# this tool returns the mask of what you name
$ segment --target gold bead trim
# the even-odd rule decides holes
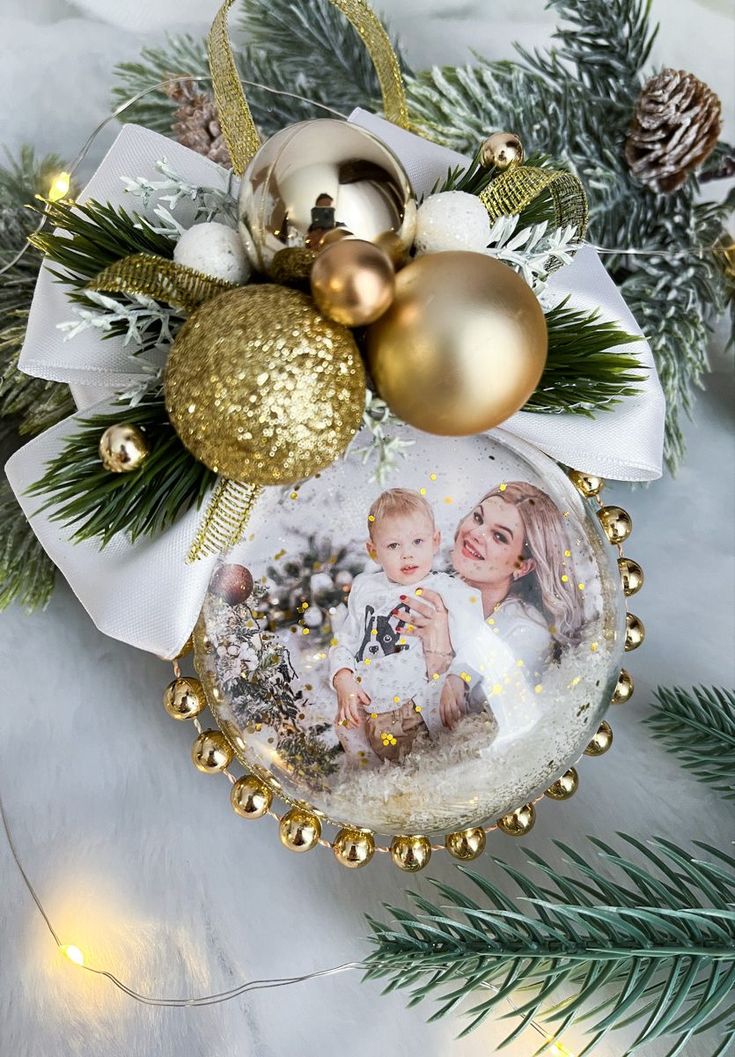
[[[422,838],[421,834],[395,835],[387,846],[377,844],[373,833],[363,827],[330,819],[306,803],[294,800],[285,795],[278,782],[265,772],[247,771],[245,776],[235,776],[228,765],[218,771],[226,776],[231,787],[250,773],[261,782],[270,794],[269,806],[252,818],[270,816],[278,823],[279,832],[283,832],[283,820],[298,813],[313,821],[317,838],[309,844],[309,848],[319,845],[331,850],[339,862],[335,849],[343,835],[351,831],[363,834],[370,838],[371,851],[362,866],[375,854],[392,855],[392,849],[399,836]],[[446,835],[443,843],[428,843],[427,864],[434,852],[449,851],[451,846],[465,833],[480,831],[486,835],[499,830],[513,836],[523,836],[530,832],[536,820],[536,805],[546,798],[562,802],[576,793],[579,782],[577,767],[586,756],[593,757],[604,754],[613,745],[612,729],[605,719],[578,759],[547,791],[488,826],[471,827]],[[599,494],[604,484],[601,479],[576,471],[570,471],[569,476],[583,497],[594,501],[601,510],[604,506]],[[626,685],[624,694],[618,696],[617,687],[610,703],[621,703],[633,694],[632,681],[626,669],[622,669],[617,683]],[[324,838],[322,828],[325,823],[334,826],[337,831],[333,841]],[[286,811],[280,814],[274,810],[270,801],[273,797],[286,802]],[[198,716],[193,716],[192,723],[199,736],[205,733]],[[172,661],[175,678],[181,678],[182,674],[178,659]],[[615,543],[620,559],[624,557],[621,543]],[[210,712],[217,723],[217,719],[210,706]],[[641,576],[641,568],[634,563]]]

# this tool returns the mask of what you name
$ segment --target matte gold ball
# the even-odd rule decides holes
[[[198,679],[190,677],[180,677],[173,680],[165,689],[163,697],[163,703],[167,712],[172,718],[183,721],[194,718],[202,712],[206,706],[206,697],[202,684]]]
[[[279,820],[279,833],[281,841],[285,847],[292,851],[299,852],[309,851],[317,845],[321,834],[321,826],[318,818],[310,813],[298,808],[292,808]]]
[[[637,649],[643,643],[645,636],[645,628],[643,622],[634,614],[628,613],[626,617],[625,650],[630,651]]]
[[[637,593],[643,585],[644,581],[644,576],[643,571],[640,565],[632,559],[622,556],[618,558],[618,565],[623,589],[625,596],[631,596]]]
[[[497,824],[499,829],[508,835],[516,837],[524,836],[531,831],[535,823],[536,815],[534,804],[529,803],[504,816],[498,820]]]
[[[632,520],[628,512],[619,506],[612,505],[603,507],[596,513],[608,539],[613,545],[621,544],[630,536],[632,529]]]
[[[338,862],[348,868],[357,869],[369,863],[375,853],[375,842],[372,833],[362,830],[346,827],[339,831],[332,845],[333,852]]]
[[[484,169],[496,168],[502,171],[507,169],[512,165],[522,164],[524,157],[524,150],[521,140],[514,132],[496,132],[487,138],[482,145],[480,151],[480,163]]]
[[[634,684],[632,678],[626,669],[621,669],[613,694],[611,701],[612,704],[622,704],[627,702],[631,697],[634,691]]]
[[[255,284],[226,292],[204,303],[190,316],[175,339],[168,359],[165,382],[166,409],[182,442],[197,460],[229,479],[260,485],[287,484],[310,476],[332,463],[342,453],[361,425],[365,395],[365,375],[362,360],[351,332],[321,315],[306,294],[282,286]]]
[[[393,838],[390,848],[390,853],[393,863],[399,868],[407,872],[418,872],[427,865],[431,857],[431,844],[428,838],[422,835],[400,835]]]
[[[127,423],[120,423],[109,426],[102,434],[99,444],[99,455],[105,469],[113,473],[125,473],[135,471],[143,464],[149,453],[149,446],[145,436],[140,428],[135,425]]]
[[[411,262],[396,275],[396,296],[389,310],[367,330],[366,343],[369,366],[379,394],[397,416],[420,430],[441,435],[469,435],[495,427],[522,407],[538,384],[547,358],[547,332],[545,319],[537,298],[519,276],[505,264],[477,252],[451,251],[425,255]]]
[[[240,816],[247,819],[258,819],[265,815],[271,806],[272,795],[267,786],[254,775],[245,775],[237,780],[231,787],[230,798],[233,809]]]
[[[574,795],[578,788],[579,782],[579,778],[578,773],[575,768],[570,768],[562,775],[546,790],[544,795],[549,798],[556,801],[565,801]]]
[[[192,747],[192,759],[197,769],[203,773],[217,773],[222,771],[231,763],[233,756],[232,748],[222,732],[218,730],[207,730],[199,734]]]
[[[343,239],[326,246],[319,254],[311,270],[311,290],[315,303],[324,316],[346,327],[364,326],[374,322],[388,309],[395,296],[395,272],[391,260],[383,250],[369,242],[357,239]]]
[[[604,480],[605,479],[576,470],[569,471],[569,478],[581,494],[586,498],[590,498],[598,495],[604,486]]]
[[[448,834],[445,838],[445,846],[448,852],[455,858],[462,861],[471,861],[479,857],[484,851],[486,844],[486,833],[480,826]]]
[[[584,751],[584,755],[595,757],[602,755],[610,749],[613,743],[613,732],[611,726],[607,721],[603,721],[592,739]]]

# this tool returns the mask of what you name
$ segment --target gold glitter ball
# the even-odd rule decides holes
[[[237,288],[209,300],[191,315],[178,335],[169,355],[165,384],[166,410],[183,444],[201,463],[230,479],[261,485],[289,484],[310,476],[331,464],[344,451],[361,424],[365,395],[365,375],[360,353],[349,330],[321,316],[307,295],[284,287],[264,284]]]

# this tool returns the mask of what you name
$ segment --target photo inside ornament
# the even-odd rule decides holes
[[[372,479],[359,451],[370,438],[358,436],[346,458],[295,489],[266,489],[253,514],[246,537],[215,568],[195,635],[196,663],[217,720],[246,768],[262,776],[284,799],[304,804],[336,823],[361,826],[380,833],[449,831],[494,820],[538,795],[580,757],[607,709],[617,678],[624,645],[624,600],[612,554],[594,513],[553,460],[503,431],[448,441],[405,428],[395,430],[407,453],[383,485]]]

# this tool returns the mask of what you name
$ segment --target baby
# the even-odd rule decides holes
[[[438,711],[438,675],[430,681],[422,643],[418,637],[406,633],[410,593],[421,594],[424,586],[439,594],[448,610],[452,643],[463,643],[482,620],[481,600],[466,585],[444,573],[431,572],[440,544],[440,536],[430,504],[417,492],[399,487],[382,492],[369,511],[367,551],[382,571],[359,574],[352,583],[346,620],[335,636],[329,655],[330,680],[338,696],[338,721],[343,727],[362,728],[370,749],[382,759],[401,761],[410,751],[418,732],[425,727],[432,733],[441,727]],[[345,739],[348,750],[352,739]]]

